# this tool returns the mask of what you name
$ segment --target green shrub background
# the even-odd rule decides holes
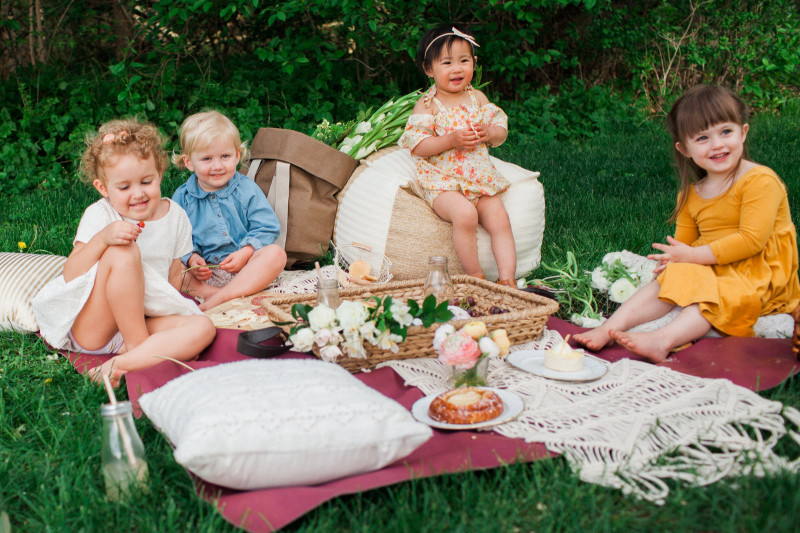
[[[471,0],[439,1],[283,0],[191,0],[50,2],[37,2],[40,11],[29,10],[31,2],[13,0],[0,5],[0,173],[0,194],[60,186],[73,179],[85,134],[112,117],[137,115],[155,122],[174,139],[182,118],[203,108],[214,107],[230,115],[248,140],[262,126],[285,127],[309,133],[324,118],[335,122],[351,120],[357,112],[428,84],[411,59],[420,35],[432,25],[452,21],[469,28],[482,46],[477,50],[490,96],[509,112],[513,134],[547,140],[578,140],[606,131],[634,130],[640,123],[659,116],[680,91],[698,82],[725,83],[741,93],[756,110],[779,110],[797,93],[800,57],[800,26],[797,3],[789,0],[753,1],[709,0],[691,3],[683,0],[612,1],[608,0]]]

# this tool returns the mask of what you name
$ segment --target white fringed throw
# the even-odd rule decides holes
[[[667,368],[626,359],[610,365],[608,373],[599,380],[588,383],[564,383],[547,379],[519,370],[502,360],[493,358],[489,364],[488,385],[514,391],[524,399],[525,408],[517,419],[491,429],[505,436],[543,443],[552,451],[562,453],[582,480],[615,488],[659,504],[663,502],[669,491],[666,481],[671,479],[699,485],[710,484],[724,477],[751,473],[758,475],[785,470],[798,472],[800,459],[790,461],[774,453],[774,446],[787,432],[784,419],[800,427],[800,412],[723,379],[706,379],[683,374]],[[390,366],[404,378],[407,384],[418,387],[428,396],[452,388],[452,369],[435,359],[412,359],[384,363],[379,366]],[[563,342],[557,332],[546,330],[542,339],[525,347],[545,349]],[[799,444],[800,434],[788,431]]]

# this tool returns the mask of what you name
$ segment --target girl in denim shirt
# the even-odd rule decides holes
[[[193,251],[182,258],[189,269],[189,283],[185,288],[190,294],[203,300],[199,307],[203,310],[207,310],[232,299],[253,294],[265,289],[286,266],[286,252],[274,242],[280,234],[280,225],[274,212],[260,188],[252,181],[235,170],[247,147],[241,141],[238,129],[227,117],[216,111],[208,111],[189,116],[181,125],[180,140],[182,153],[173,155],[173,163],[194,172],[187,182],[176,190],[173,200],[184,208],[192,224]]]

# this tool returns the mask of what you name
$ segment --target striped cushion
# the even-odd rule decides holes
[[[41,255],[26,253],[0,253],[0,330],[12,330],[34,332],[39,329],[31,308],[31,300],[46,283],[61,274],[66,257],[50,255]]]

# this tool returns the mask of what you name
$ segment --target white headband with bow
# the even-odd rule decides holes
[[[460,31],[454,27],[451,27],[451,32],[445,33],[440,35],[436,37],[430,42],[426,48],[424,53],[423,58],[427,57],[427,53],[430,48],[434,42],[443,37],[450,36],[457,36],[467,41],[475,47],[480,47],[472,36],[467,34]]]

